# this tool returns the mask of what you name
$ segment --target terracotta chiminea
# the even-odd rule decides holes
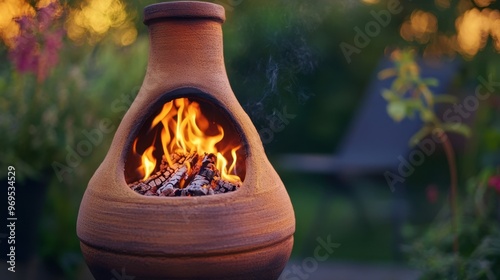
[[[277,279],[288,261],[292,248],[295,223],[292,205],[281,180],[267,159],[257,131],[240,105],[230,87],[224,64],[221,26],[225,19],[224,8],[211,3],[186,1],[154,4],[145,8],[143,21],[149,28],[151,44],[147,72],[138,95],[117,130],[109,152],[89,183],[81,204],[78,218],[77,231],[84,257],[95,278],[108,280],[124,274],[141,279]],[[222,194],[198,196],[149,196],[140,194],[130,188],[130,184],[159,170],[162,157],[160,146],[172,147],[163,135],[154,134],[153,124],[168,126],[168,119],[175,117],[164,112],[164,108],[183,102],[199,106],[198,115],[190,115],[208,135],[213,135],[209,127],[216,127],[224,138],[214,145],[222,150],[224,145],[237,146],[238,150],[228,160],[230,176],[239,176],[241,183],[235,191]],[[146,154],[148,142],[154,164],[148,169],[137,155]],[[217,156],[228,155],[221,152]]]

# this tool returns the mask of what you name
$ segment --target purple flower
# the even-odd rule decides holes
[[[494,176],[490,177],[489,182],[488,180],[488,185],[494,189],[498,192],[500,193],[500,175],[496,175],[498,176]]]
[[[60,17],[61,13],[61,8],[60,4],[56,1],[52,2],[48,5],[38,10],[37,15],[38,28],[40,32],[43,32],[48,29],[53,22],[53,20]]]
[[[20,28],[20,30],[24,32],[25,33],[33,33],[35,29],[35,23],[32,17],[25,15],[16,20]]]
[[[11,60],[14,64],[17,70],[22,73],[29,72],[37,73],[38,67],[38,58],[37,53],[38,45],[37,40],[34,34],[26,32],[18,36],[14,40],[14,47],[10,50],[9,55]]]
[[[35,16],[23,16],[17,20],[20,29],[20,33],[14,39],[13,47],[9,51],[9,57],[18,72],[25,73],[30,72],[35,74],[39,82],[45,80],[51,68],[57,64],[59,52],[62,46],[62,39],[64,35],[64,30],[60,27],[52,27],[57,24],[56,20],[61,16],[61,7],[59,2],[55,1],[38,10]]]

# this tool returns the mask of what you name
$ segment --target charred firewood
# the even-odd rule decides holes
[[[187,156],[175,157],[171,157],[176,159],[178,161],[174,165],[174,167],[178,167],[175,172],[174,171],[170,177],[161,183],[161,184],[156,192],[159,195],[163,193],[162,197],[163,196],[170,196],[176,188],[180,188],[181,181],[185,179],[188,169],[187,164],[193,164],[197,157],[197,155],[193,153]]]
[[[174,187],[169,185],[161,188],[156,192],[159,196],[175,196],[176,187],[175,189]]]
[[[188,170],[188,168],[184,165],[183,165],[158,189],[157,193],[159,194],[163,192],[164,191],[168,192],[168,189],[172,189],[179,188],[179,184],[186,174]]]
[[[235,191],[239,186],[236,185],[224,180],[218,180],[214,191],[216,194],[220,193],[224,193],[228,192]]]
[[[214,176],[217,175],[217,170],[215,165],[216,157],[212,154],[207,154],[203,159],[198,174],[196,174],[194,178],[186,188],[182,192],[186,195],[190,194],[191,195],[196,196],[213,194],[212,183]]]
[[[182,157],[174,153],[171,158],[174,163],[174,167],[170,167],[167,162],[164,158],[162,159],[161,168],[157,173],[153,174],[145,181],[141,181],[135,182],[129,185],[133,190],[139,192],[143,192],[140,194],[144,194],[144,192],[154,187],[158,188],[169,178],[170,178],[173,173],[183,164],[178,161],[185,162],[186,156]],[[142,185],[142,184],[146,184],[150,187],[146,189]],[[141,185],[140,190],[136,188]],[[195,156],[192,153],[191,157]]]
[[[148,185],[143,182],[141,182],[136,185],[132,187],[132,190],[141,194],[144,194],[151,189],[151,186]]]
[[[144,181],[140,181],[130,184],[129,187],[137,193],[147,196],[200,196],[224,193],[234,191],[238,189],[239,185],[220,179],[220,173],[216,166],[216,156],[213,154],[205,154],[202,159],[195,153],[187,155],[172,153],[171,158],[172,166],[170,166],[167,160],[163,156],[160,166],[160,170]]]

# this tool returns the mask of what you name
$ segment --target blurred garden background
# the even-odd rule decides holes
[[[291,263],[303,267],[303,261],[313,256],[319,237],[340,244],[326,261],[314,261],[318,264],[303,279],[377,279],[371,269],[383,268],[390,279],[407,279],[404,275],[429,279],[500,279],[500,203],[500,4],[494,0],[431,0],[427,1],[395,0],[210,0],[225,7],[227,19],[223,26],[225,59],[228,75],[235,94],[260,133],[268,156],[283,180],[294,206],[297,225]],[[146,69],[149,43],[147,29],[142,23],[142,11],[145,6],[157,2],[148,0],[0,0],[0,136],[2,177],[7,187],[7,165],[16,168],[17,212],[27,218],[18,222],[18,277],[1,279],[86,279],[90,277],[83,260],[75,230],[79,204],[88,182],[107,152],[115,130],[140,88]],[[412,117],[425,125],[438,119],[455,123],[446,130],[454,156],[450,162],[450,148],[439,144],[403,181],[387,179],[382,170],[378,179],[362,176],[330,176],[327,172],[297,172],[282,165],[284,156],[292,154],[320,154],[333,156],[352,129],[355,120],[373,89],[370,85],[386,79],[397,82],[374,94],[388,101],[387,113],[405,131],[403,119]],[[432,91],[440,81],[432,79],[421,64],[423,60],[443,65],[452,72],[441,93]],[[114,130],[92,140],[88,137],[104,120]],[[367,278],[336,277],[335,269],[322,273],[329,267],[361,273]],[[7,253],[7,229],[0,229],[1,258]],[[87,140],[93,144],[83,153],[74,153],[80,143]],[[284,121],[278,129],[271,124],[277,117]],[[394,67],[394,71],[380,72],[380,65]],[[409,274],[389,274],[404,268]],[[345,177],[349,177],[349,187],[342,187]],[[412,151],[409,137],[404,144]],[[421,141],[433,135],[422,133]],[[2,191],[2,201],[7,201],[7,193]],[[385,135],[389,141],[399,135]],[[322,169],[313,165],[309,169]]]

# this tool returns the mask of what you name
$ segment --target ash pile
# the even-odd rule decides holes
[[[202,157],[195,153],[189,154],[181,154],[173,153],[171,156],[172,166],[170,166],[164,156],[163,156],[159,171],[153,174],[145,180],[141,180],[128,185],[133,191],[146,196],[163,196],[167,197],[184,196],[200,196],[220,194],[235,191],[241,186],[241,183],[234,183],[221,179],[220,172],[215,166],[216,158],[214,154],[204,154]]]

